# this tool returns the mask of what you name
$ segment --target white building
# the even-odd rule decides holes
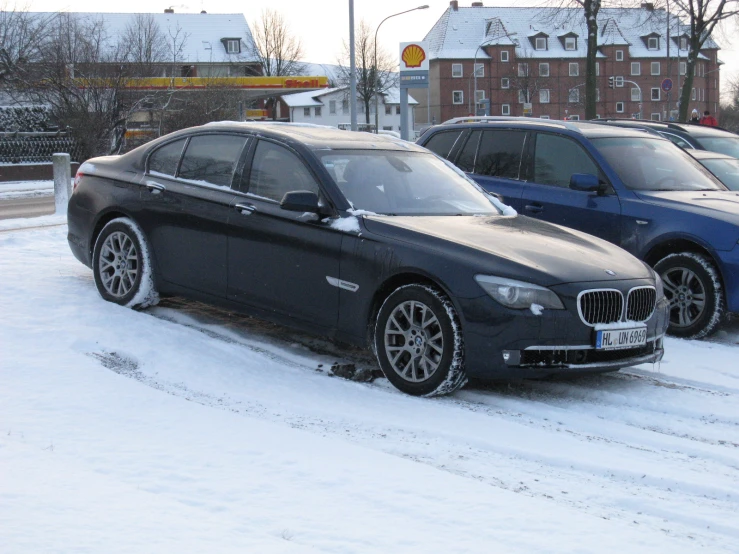
[[[319,124],[337,127],[342,124],[350,125],[350,107],[348,87],[333,88],[292,94],[282,96],[282,100],[289,110],[289,121]],[[401,124],[400,107],[400,89],[394,88],[380,95],[378,124],[380,129],[399,132]],[[409,107],[408,128],[412,130],[414,123],[414,106],[419,103],[409,95]],[[358,123],[366,122],[365,108],[362,102],[357,99]],[[372,101],[370,108],[370,123],[374,126],[375,116],[375,107]]]

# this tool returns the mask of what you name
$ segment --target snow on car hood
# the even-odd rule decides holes
[[[537,283],[546,286],[563,283],[653,278],[652,272],[642,262],[619,247],[585,233],[525,217],[425,216],[364,216],[364,224],[370,233],[413,243],[422,243],[466,263],[480,264],[480,270],[514,277],[526,269],[524,274],[538,274]],[[461,246],[491,255],[471,260],[468,251]],[[419,233],[431,238],[430,242],[420,238]],[[615,271],[616,277],[607,274],[606,270]]]
[[[634,191],[638,197],[647,202],[669,208],[682,210],[718,218],[731,223],[739,225],[739,192],[733,191]]]

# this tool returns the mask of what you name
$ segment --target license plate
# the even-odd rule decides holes
[[[646,326],[620,329],[607,329],[597,330],[595,348],[599,350],[615,350],[620,349],[635,348],[646,345],[647,334],[647,330]]]

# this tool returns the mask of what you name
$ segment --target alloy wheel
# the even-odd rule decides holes
[[[427,380],[435,373],[439,366],[444,352],[444,341],[441,325],[436,315],[427,305],[419,301],[410,300],[401,303],[396,306],[388,318],[385,326],[384,337],[385,352],[392,369],[403,379],[409,382],[419,383]]]
[[[670,303],[670,323],[676,327],[684,328],[694,324],[704,312],[706,301],[706,293],[704,283],[693,271],[684,267],[675,267],[666,271],[662,276],[666,295]]]
[[[100,253],[98,266],[101,282],[107,293],[117,298],[123,297],[130,292],[134,285],[139,269],[139,260],[137,248],[133,241],[126,233],[115,231],[105,238]]]

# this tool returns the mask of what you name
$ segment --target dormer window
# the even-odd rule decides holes
[[[535,49],[538,50],[547,50],[547,39],[544,37],[537,37],[535,40]]]
[[[658,50],[659,48],[659,37],[649,37],[648,40],[648,45],[647,43],[648,50]]]
[[[241,40],[238,38],[223,38],[221,40],[228,54],[236,54],[241,53]]]
[[[577,38],[575,37],[566,37],[565,40],[565,50],[570,51],[575,51],[577,48]]]
[[[679,48],[682,50],[687,50],[688,46],[687,45],[687,38],[685,37],[681,37],[679,41]]]

